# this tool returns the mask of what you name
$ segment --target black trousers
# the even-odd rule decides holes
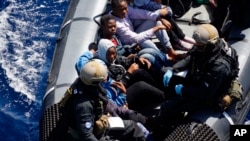
[[[131,78],[129,82],[128,83],[127,87],[129,87],[135,83],[141,81],[147,82],[147,83],[152,85],[156,87],[158,86],[157,82],[158,80],[154,77],[153,76],[152,74],[151,76],[151,72],[144,69],[139,69],[137,70],[133,73]]]
[[[162,103],[165,99],[165,95],[163,91],[143,81],[141,81],[134,83],[134,84],[127,88],[127,100],[129,109],[136,110],[136,111],[144,113],[144,110],[149,110],[154,108]]]
[[[173,45],[178,43],[180,39],[184,39],[185,35],[182,30],[177,24],[175,20],[171,17],[170,18],[168,17],[165,18],[170,22],[172,26],[172,30],[171,30],[167,32],[169,36],[170,40],[170,41]]]
[[[217,29],[220,35],[221,35],[221,29],[223,25],[223,23],[227,15],[227,11],[228,13],[227,8],[229,7],[230,1],[231,0],[218,0],[217,2],[217,6],[214,10],[213,15],[214,19],[211,24],[213,24]]]

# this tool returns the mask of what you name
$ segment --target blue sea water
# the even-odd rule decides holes
[[[69,0],[0,0],[0,141],[39,141],[39,122],[41,115],[42,100],[46,87],[46,81],[53,54],[54,49],[57,37],[67,9],[68,8]]]

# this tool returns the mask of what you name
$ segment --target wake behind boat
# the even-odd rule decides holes
[[[60,31],[55,50],[48,78],[48,83],[45,95],[43,101],[43,114],[40,123],[40,141],[61,140],[65,140],[67,135],[68,128],[64,126],[67,121],[62,117],[63,115],[60,103],[59,102],[64,98],[64,94],[77,77],[77,74],[75,70],[75,62],[82,53],[88,50],[88,44],[96,40],[99,25],[95,23],[94,18],[106,11],[107,0],[94,0],[90,1],[86,0],[72,0],[70,4]],[[226,39],[238,53],[240,66],[239,79],[244,89],[243,94],[243,100],[233,104],[223,112],[215,112],[210,110],[198,112],[188,116],[186,121],[181,121],[179,125],[167,136],[166,140],[207,140],[216,140],[227,141],[230,137],[230,125],[244,124],[250,105],[250,81],[247,76],[250,71],[250,62],[249,58],[250,52],[250,29],[248,17],[243,17],[242,22],[249,26],[241,26],[233,23],[229,24],[225,24],[223,31],[227,34]],[[206,5],[195,7],[194,6],[181,17],[177,19],[177,22],[187,35],[191,35],[198,24],[206,22],[211,22],[212,18],[210,8]],[[192,16],[198,12],[202,13],[197,17]]]

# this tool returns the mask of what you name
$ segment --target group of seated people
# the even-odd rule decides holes
[[[229,95],[228,90],[232,81],[232,63],[225,59],[225,54],[230,56],[229,52],[233,52],[227,42],[220,37],[216,28],[210,24],[204,24],[197,26],[192,38],[185,35],[175,22],[171,16],[172,12],[170,7],[163,5],[158,1],[150,1],[150,3],[144,3],[140,0],[126,1],[128,0],[112,0],[111,3],[112,10],[109,14],[102,16],[100,22],[101,28],[97,42],[89,44],[89,51],[84,52],[77,61],[75,67],[79,77],[71,87],[74,99],[70,102],[73,121],[72,128],[76,130],[78,134],[73,138],[76,140],[107,140],[117,139],[121,141],[128,141],[162,140],[163,131],[174,123],[183,118],[185,112],[191,113],[204,108],[223,109],[227,108],[232,102],[241,98],[239,95]],[[149,111],[154,110],[158,105],[160,108],[159,113],[154,117],[151,116]],[[160,43],[160,46],[151,40],[156,36]],[[178,76],[179,72],[186,72],[185,76]],[[114,124],[120,124],[112,130],[110,127]],[[221,107],[218,106],[218,100],[223,103]],[[175,50],[181,50],[185,52],[179,53]],[[120,119],[113,119],[110,117],[120,117]]]

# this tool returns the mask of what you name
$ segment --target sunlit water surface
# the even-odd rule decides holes
[[[39,122],[41,115],[41,110],[42,100],[46,87],[46,80],[51,62],[56,40],[70,0],[0,0],[0,81],[0,141],[39,141]]]

